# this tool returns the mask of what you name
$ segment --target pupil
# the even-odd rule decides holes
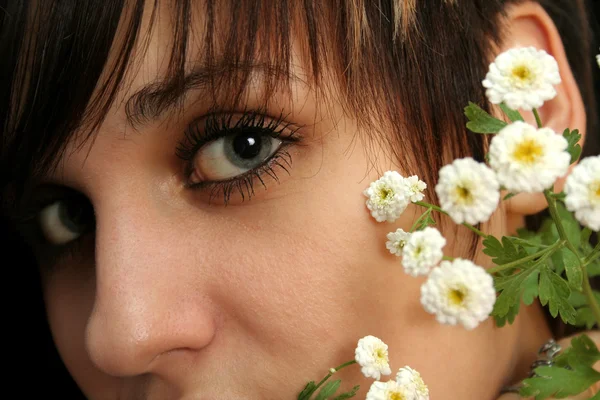
[[[62,223],[71,230],[75,232],[83,232],[93,221],[93,210],[91,204],[86,200],[76,198],[74,199],[68,199],[61,201],[59,208],[59,216]]]
[[[236,155],[243,159],[251,159],[256,157],[260,154],[262,147],[262,140],[261,136],[256,134],[250,133],[244,133],[236,136],[233,141],[233,149]]]

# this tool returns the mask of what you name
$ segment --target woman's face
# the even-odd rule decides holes
[[[42,212],[41,226],[51,240],[72,246],[53,267],[43,269],[48,315],[55,342],[71,374],[90,399],[294,399],[307,381],[321,379],[329,368],[353,359],[356,341],[367,334],[379,337],[389,345],[392,369],[408,365],[420,371],[434,399],[491,398],[509,374],[515,360],[517,325],[499,330],[489,321],[473,331],[439,325],[419,304],[421,279],[403,274],[400,262],[385,249],[386,234],[400,227],[408,230],[419,209],[411,206],[395,224],[377,223],[368,213],[362,191],[385,170],[394,169],[405,175],[421,173],[399,160],[392,162],[386,150],[357,136],[357,122],[334,101],[323,103],[303,81],[305,63],[298,47],[294,53],[292,91],[277,93],[266,108],[259,100],[263,89],[260,69],[253,74],[244,107],[210,114],[208,95],[198,87],[185,95],[182,109],[175,108],[131,125],[125,115],[126,100],[163,75],[169,54],[170,26],[158,24],[154,29],[148,49],[115,105],[94,140],[81,147],[72,142],[50,182],[81,192],[93,206],[96,224],[95,233],[78,236],[77,201],[58,203]],[[448,230],[446,253],[455,256],[467,253],[470,241],[468,232]],[[370,383],[353,367],[340,374],[348,386],[361,383],[363,397]]]

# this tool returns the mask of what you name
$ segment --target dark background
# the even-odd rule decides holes
[[[6,363],[3,369],[9,373],[3,376],[5,384],[4,394],[0,398],[37,399],[35,398],[84,399],[65,369],[56,352],[45,320],[40,290],[32,290],[31,284],[39,285],[36,271],[28,268],[15,269],[15,266],[30,264],[25,259],[10,261],[5,258],[0,263],[0,267],[4,273],[4,311],[1,316],[2,330],[6,335],[5,348],[1,354]],[[14,239],[16,233],[3,231],[0,238],[0,254],[29,254],[27,249],[18,249],[19,242]],[[600,14],[600,0],[592,0],[594,20],[597,26]],[[595,83],[600,102],[600,69],[597,69]],[[599,39],[596,34],[596,48],[598,53]],[[600,31],[598,25],[595,32]],[[7,393],[17,393],[14,396]]]

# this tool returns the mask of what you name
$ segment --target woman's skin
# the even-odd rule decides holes
[[[320,379],[329,368],[352,359],[357,340],[364,335],[377,335],[389,345],[393,370],[408,365],[420,371],[431,392],[431,399],[494,399],[502,386],[524,376],[540,345],[551,337],[539,306],[525,307],[514,325],[499,329],[490,319],[473,331],[441,325],[419,305],[419,289],[424,280],[405,275],[397,259],[385,250],[386,233],[401,227],[407,231],[420,210],[411,206],[395,224],[376,223],[366,210],[362,190],[385,170],[394,169],[405,175],[420,173],[402,160],[391,160],[386,149],[357,137],[357,122],[330,97],[327,102],[299,80],[293,80],[291,96],[279,92],[265,108],[259,100],[262,78],[258,70],[248,92],[246,110],[263,110],[268,117],[277,119],[282,113],[291,125],[282,138],[297,126],[301,144],[287,148],[293,161],[288,173],[275,166],[279,183],[267,175],[263,177],[267,190],[255,181],[255,196],[244,201],[235,190],[226,208],[218,195],[210,201],[209,192],[185,188],[184,163],[174,152],[191,120],[206,118],[209,104],[200,90],[186,96],[182,113],[167,113],[134,128],[125,120],[125,102],[116,102],[92,144],[71,143],[50,183],[64,185],[83,193],[93,203],[97,226],[94,234],[82,237],[75,253],[62,257],[57,266],[42,269],[48,315],[56,345],[71,374],[89,399],[292,399],[308,380]],[[139,50],[140,62],[119,98],[126,99],[162,75],[168,60],[171,28],[166,17],[154,27],[147,52]],[[506,46],[512,47],[514,35],[555,51],[560,42],[530,3],[513,9]],[[559,92],[567,96],[568,113],[551,102],[541,110],[550,124],[583,128],[579,93],[567,65]],[[523,223],[523,204],[539,206],[534,198],[519,197],[496,213],[486,231],[497,236],[510,233]],[[470,232],[447,224],[441,224],[448,242],[444,253],[455,257],[469,255]],[[212,155],[196,162],[197,178],[218,173],[229,166],[225,158]],[[348,388],[360,383],[364,394],[372,381],[363,378],[356,367],[338,373]],[[292,71],[300,78],[305,75],[303,49],[296,43]],[[478,252],[476,263],[489,268],[490,260]],[[65,227],[47,225],[50,234]],[[232,118],[239,118],[244,109],[236,109]]]

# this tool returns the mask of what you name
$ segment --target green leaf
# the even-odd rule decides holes
[[[531,305],[534,301],[539,295],[539,270],[536,270],[525,279],[521,285],[523,290],[522,297],[523,302],[527,305]]]
[[[574,290],[569,298],[569,302],[576,310],[576,321],[575,325],[581,327],[586,327],[586,329],[592,329],[596,325],[596,321],[594,316],[587,302],[587,299],[583,293],[575,291]],[[600,303],[600,291],[593,291],[593,294],[596,300],[596,301]]]
[[[503,200],[507,200],[515,196],[516,196],[517,193],[513,193],[511,192],[507,194],[503,197]]]
[[[511,306],[506,314],[506,315],[501,316],[495,315],[492,314],[495,320],[495,322],[498,327],[502,327],[507,323],[512,324],[518,314],[520,307],[520,302],[517,301],[514,305]]]
[[[565,268],[564,257],[563,258],[564,248],[557,251],[553,254],[550,257],[553,271],[560,275],[564,272]]]
[[[501,109],[512,122],[520,121],[524,121],[524,120],[521,114],[517,111],[510,108],[505,104],[501,102],[500,107]]]
[[[541,234],[542,243],[546,245],[550,245],[556,242],[559,238],[558,232],[555,225],[553,220],[550,218],[546,218],[543,222],[539,232],[540,236]]]
[[[498,265],[506,264],[527,256],[528,254],[520,244],[523,243],[523,239],[512,237],[504,236],[501,243],[496,237],[490,235],[482,242],[484,246],[483,253],[491,257],[493,262]],[[523,267],[523,264],[518,267]]]
[[[559,354],[554,360],[555,364],[549,367],[539,367],[535,369],[536,376],[523,381],[524,386],[521,391],[521,396],[535,396],[535,400],[542,400],[552,396],[559,399],[579,394],[600,380],[600,373],[591,367],[600,359],[600,353],[594,342],[587,335],[581,335],[572,339],[571,346]]]
[[[314,381],[309,381],[303,390],[299,395],[297,400],[308,400],[313,393],[314,393],[316,389],[316,385]]]
[[[432,209],[430,208],[423,214],[422,218],[417,226],[417,230],[422,230],[430,226],[432,226],[436,224],[436,223],[432,216]]]
[[[576,310],[577,314],[576,315],[576,320],[575,325],[579,327],[584,327],[589,330],[593,328],[596,323],[595,317],[591,309],[591,308],[587,307],[582,307]]]
[[[582,136],[577,129],[571,131],[567,128],[563,133],[563,137],[567,140],[568,144],[567,151],[571,156],[571,163],[576,162],[579,158],[581,154],[582,150],[581,146],[578,143]]]
[[[550,314],[554,317],[560,314],[561,319],[566,323],[573,324],[576,322],[576,312],[572,305],[568,301],[571,291],[566,281],[549,268],[543,265],[540,272],[539,287],[539,298],[542,305],[549,305]]]
[[[587,273],[589,277],[593,277],[600,276],[600,257],[593,262],[589,264],[588,265],[586,269],[587,269]]]
[[[507,276],[501,276],[494,279],[496,290],[500,292],[491,315],[502,318],[505,317],[512,317],[516,310],[518,313],[518,305],[521,299],[521,295],[526,289],[530,290],[531,280],[537,279],[531,275],[539,273],[539,269],[536,267],[531,267]]]
[[[529,231],[525,229],[518,229],[517,232],[518,237],[514,241],[518,244],[525,248],[526,251],[530,254],[536,253],[543,244],[542,234]]]
[[[484,245],[483,253],[493,258],[497,258],[503,256],[503,247],[500,241],[494,236],[489,235],[483,240],[482,244]]]
[[[564,266],[568,280],[571,287],[577,290],[581,290],[583,282],[583,271],[580,265],[579,260],[575,254],[570,250],[566,248],[562,249],[562,252]]]
[[[341,380],[337,379],[339,380],[331,381],[327,382],[320,391],[318,395],[316,396],[315,400],[325,400],[329,397],[335,394],[335,393],[338,389],[340,387],[341,381]]]
[[[333,399],[334,400],[345,400],[354,397],[357,393],[360,387],[359,385],[355,386],[354,386],[352,390],[348,392],[344,393],[341,394]]]
[[[574,337],[571,341],[571,346],[568,348],[555,358],[555,363],[560,366],[568,366],[575,369],[581,366],[586,367],[592,367],[596,362],[600,361],[600,353],[594,341],[586,335],[584,334]]]
[[[466,126],[469,130],[475,133],[485,133],[483,134],[497,133],[508,124],[492,116],[476,104],[469,101],[469,105],[465,107],[464,112],[469,121]]]
[[[569,297],[569,302],[574,308],[578,308],[586,305],[587,304],[587,300],[585,296],[582,292],[574,291],[572,291],[570,296]]]
[[[582,244],[584,243],[588,243],[591,235],[592,234],[592,230],[589,228],[585,227],[581,232],[581,236],[580,240]]]
[[[531,247],[537,249],[540,247],[541,243],[541,238],[539,237],[534,237],[530,239],[527,239],[519,237],[510,237],[511,242],[516,245],[519,245],[523,247]]]
[[[556,202],[557,210],[563,226],[566,232],[567,237],[571,243],[576,247],[574,248],[579,248],[581,244],[581,226],[575,218],[573,214],[567,210],[565,206],[560,202]]]
[[[539,367],[535,369],[537,376],[532,378],[525,379],[523,382],[524,385],[520,393],[522,397],[535,396],[535,400],[542,400],[550,397],[563,398],[576,395],[586,390],[592,385],[600,379],[600,373],[589,367],[582,367],[575,370],[570,370],[555,366],[550,367]]]

